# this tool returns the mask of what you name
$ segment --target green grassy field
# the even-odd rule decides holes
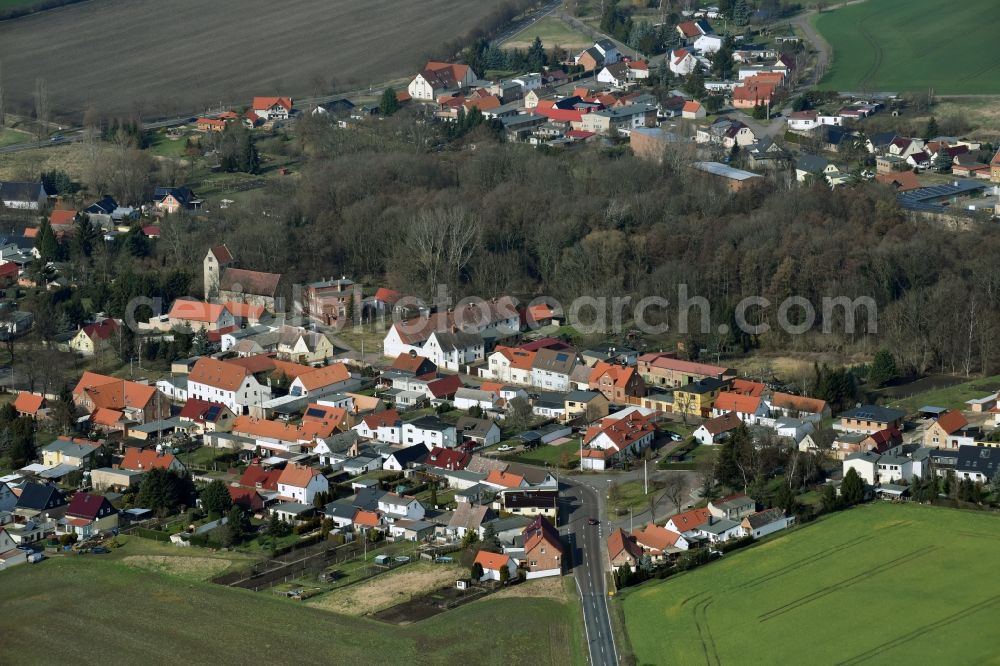
[[[525,48],[533,42],[536,36],[541,39],[543,46],[547,49],[556,46],[571,49],[581,49],[591,45],[593,41],[588,36],[577,30],[556,16],[546,16],[520,32],[514,35],[502,45],[506,48]]]
[[[998,590],[992,584],[996,549],[1000,541],[1000,516],[947,509],[885,503],[853,509],[801,528],[693,572],[624,593],[622,602],[630,639],[639,663],[717,664],[722,663],[820,664],[901,663],[997,663],[993,630],[1000,605]]]
[[[583,643],[576,605],[547,599],[507,598],[480,601],[403,628],[315,609],[276,596],[220,587],[188,578],[149,572],[96,556],[62,557],[0,573],[0,587],[4,592],[4,610],[0,622],[6,648],[19,664],[79,663],[88,664],[107,663],[112,648],[115,661],[141,660],[146,664],[172,664],[180,660],[219,664],[268,663],[352,663],[409,664],[472,663],[506,665],[523,663],[584,664]],[[503,628],[502,617],[516,623],[516,633]],[[86,641],[66,640],[69,636],[86,637]]]
[[[0,128],[0,147],[21,143],[30,142],[34,140],[33,136],[25,132],[6,128]]]
[[[887,401],[887,405],[905,410],[908,414],[915,412],[922,406],[929,405],[949,408],[964,409],[966,400],[984,397],[1000,389],[1000,375],[980,378],[943,388],[921,392],[901,399]]]
[[[558,445],[543,444],[532,450],[524,451],[523,453],[507,456],[500,455],[507,461],[539,466],[561,467],[571,469],[579,467],[579,438],[574,438],[569,441]]]
[[[996,37],[995,27],[1000,18],[1000,4],[992,0],[969,0],[953,3],[942,3],[937,0],[870,0],[821,14],[816,18],[815,26],[833,47],[834,55],[831,67],[821,83],[822,88],[843,91],[905,91],[933,89],[936,94],[995,94],[1000,86],[1000,41]],[[954,41],[960,34],[960,43]]]

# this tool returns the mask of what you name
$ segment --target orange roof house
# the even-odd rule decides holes
[[[615,528],[607,538],[608,557],[612,567],[617,568],[624,565],[628,566],[634,570],[638,562],[642,555],[642,548],[635,542],[633,538],[620,528]]]
[[[726,391],[719,393],[713,405],[713,411],[721,414],[729,412],[733,412],[738,414],[757,415],[761,408],[762,398]]]
[[[698,508],[674,515],[665,525],[668,530],[682,534],[686,532],[694,530],[711,520],[712,516],[710,512],[707,508]]]
[[[527,485],[523,476],[504,471],[496,470],[492,470],[487,476],[484,483],[510,489],[511,488],[520,488]]]
[[[193,382],[228,391],[238,390],[250,372],[244,367],[236,363],[220,361],[209,357],[202,357],[196,362],[188,376],[189,383]]]
[[[45,400],[44,396],[27,392],[21,392],[16,398],[13,403],[14,408],[19,416],[37,416],[39,412],[45,405]]]
[[[158,452],[154,449],[141,449],[134,447],[127,447],[120,468],[133,471],[146,471],[152,469],[166,469],[183,470],[184,467],[171,452]]]
[[[300,386],[305,392],[313,392],[323,388],[346,382],[351,379],[350,373],[345,364],[339,363],[333,363],[333,364],[304,373],[298,376],[292,384],[292,386]]]
[[[637,529],[632,532],[632,536],[636,543],[646,550],[654,557],[660,557],[669,551],[678,549],[687,550],[687,543],[682,535],[651,522],[642,528]]]
[[[508,555],[481,550],[477,554],[473,564],[479,564],[484,572],[481,580],[500,580],[500,571],[506,567],[511,578],[516,571],[516,564],[512,558]]]
[[[73,210],[53,210],[50,216],[50,225],[54,227],[57,226],[71,226],[75,223],[77,212]]]

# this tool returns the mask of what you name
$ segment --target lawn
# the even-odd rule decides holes
[[[543,444],[533,449],[509,456],[503,456],[504,460],[543,467],[547,465],[552,467],[579,468],[579,438],[574,438],[564,443],[557,445]]]
[[[901,409],[909,413],[914,413],[921,407],[927,405],[964,409],[965,401],[976,398],[981,398],[1000,390],[1000,374],[990,377],[980,378],[942,388],[920,392],[907,397],[888,401],[887,405]]]
[[[506,48],[519,48],[524,49],[530,46],[536,37],[540,38],[544,47],[548,49],[557,46],[571,50],[583,49],[591,45],[593,41],[590,37],[575,29],[556,16],[548,15],[513,36],[502,45]]]
[[[795,530],[690,573],[627,591],[622,597],[623,610],[638,663],[874,663],[985,663],[997,659],[992,635],[1000,602],[1000,593],[983,581],[993,580],[995,554],[1000,535],[1000,516],[924,506],[881,503],[849,510]]]
[[[1000,41],[996,37],[995,27],[1000,18],[1000,4],[992,0],[969,0],[953,3],[942,3],[937,0],[870,0],[821,14],[815,20],[816,27],[834,48],[833,62],[821,83],[821,88],[842,91],[924,91],[931,89],[937,94],[995,94],[1000,86]],[[961,48],[955,48],[954,35],[961,35]]]
[[[146,664],[176,664],[180,650],[199,663],[233,664],[246,662],[249,653],[255,663],[367,663],[374,658],[381,664],[420,664],[467,663],[507,665],[521,663],[585,663],[576,605],[547,599],[490,599],[450,611],[408,627],[396,627],[361,618],[337,615],[272,595],[216,586],[209,583],[134,569],[120,563],[89,556],[58,558],[0,573],[5,609],[0,624],[6,646],[15,646],[18,664],[106,663],[106,650],[81,650],[78,642],[63,640],[65,636],[88,636],[88,646],[113,645],[116,661],[142,660]],[[517,618],[517,633],[499,641],[498,618]],[[59,627],[57,632],[38,632],[40,626]]]
[[[34,140],[33,136],[27,133],[16,130],[0,127],[0,147],[3,147],[15,144],[30,142]]]

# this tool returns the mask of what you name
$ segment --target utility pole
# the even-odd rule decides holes
[[[648,485],[648,460],[644,460],[644,494],[649,494]]]

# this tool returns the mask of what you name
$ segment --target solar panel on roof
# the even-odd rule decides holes
[[[306,416],[317,417],[321,417],[325,416],[325,411],[321,409],[313,407],[306,410]]]
[[[221,411],[221,407],[217,405],[213,405],[206,411],[205,416],[205,420],[215,420]]]

